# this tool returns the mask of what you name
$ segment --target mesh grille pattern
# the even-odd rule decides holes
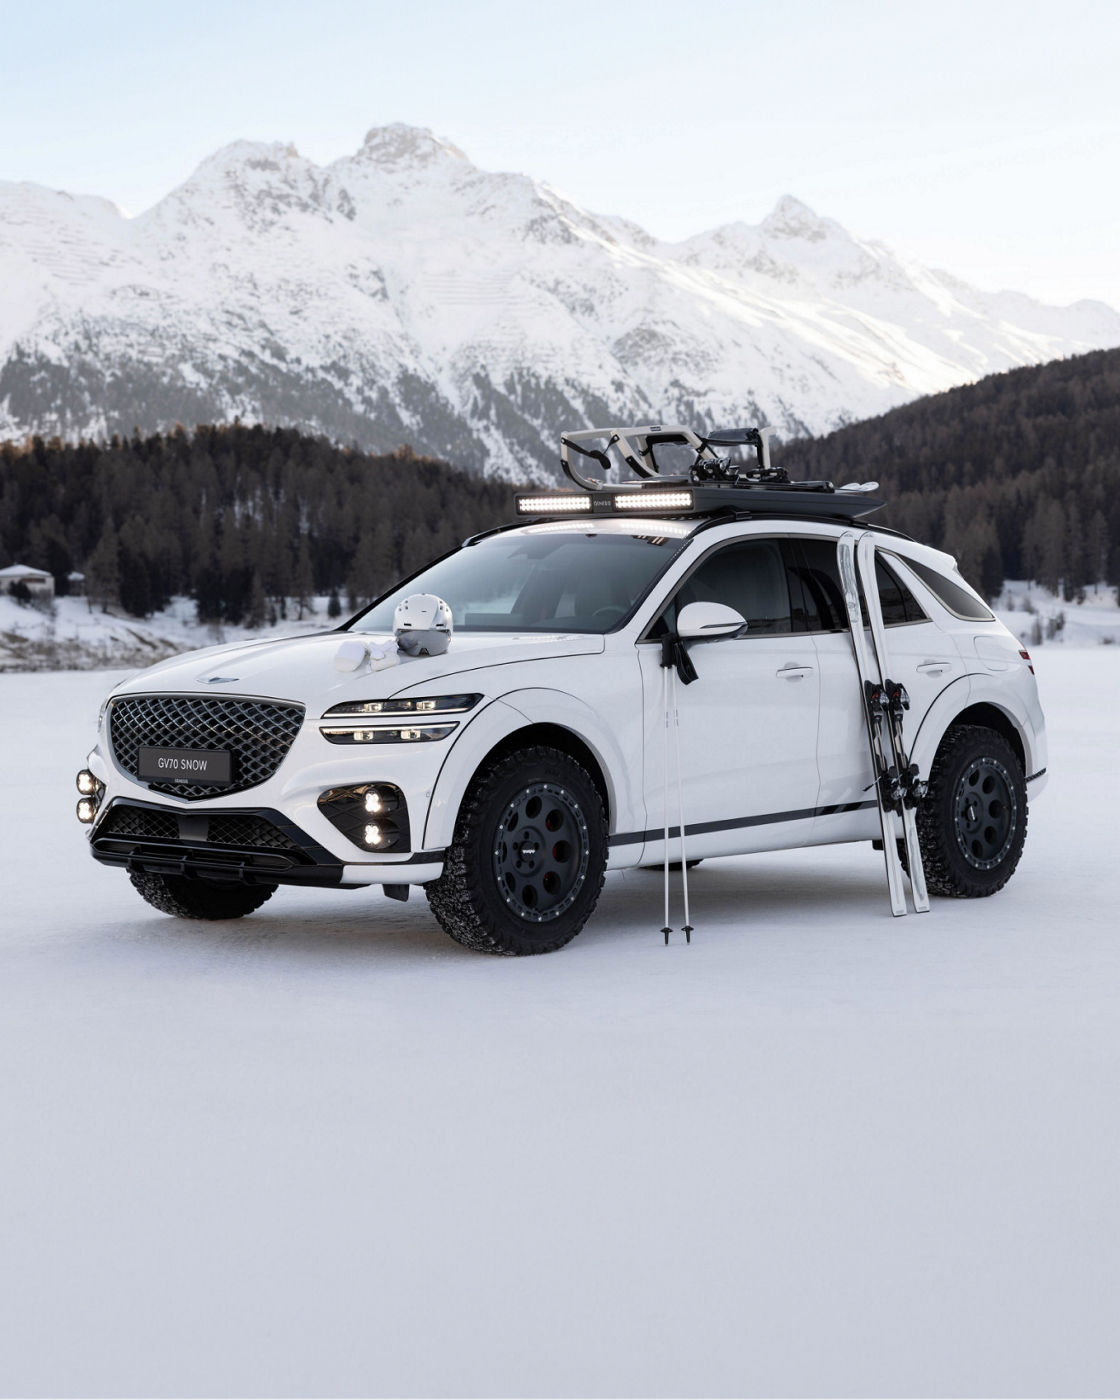
[[[98,836],[130,837],[165,840],[179,840],[178,822],[174,814],[124,806],[115,806],[108,814],[98,830]]]
[[[289,836],[271,823],[260,817],[241,815],[210,815],[208,842],[247,848],[285,850],[299,849]]]
[[[188,820],[204,822],[203,834],[187,838],[193,843],[204,840],[209,844],[256,850],[301,851],[298,843],[267,819],[251,814],[214,814]],[[125,805],[115,805],[106,816],[97,833],[98,837],[126,838],[179,842],[182,836],[177,814]]]
[[[304,707],[293,704],[207,696],[159,696],[117,698],[110,707],[110,733],[116,764],[153,790],[191,799],[209,798],[219,793],[242,791],[264,782],[273,775],[295,739],[304,717]],[[143,747],[206,749],[232,752],[233,782],[220,785],[155,782],[139,779],[139,749]]]

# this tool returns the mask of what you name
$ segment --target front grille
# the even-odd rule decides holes
[[[109,710],[110,737],[117,766],[152,790],[195,800],[248,789],[265,781],[275,773],[303,724],[304,708],[296,704],[225,697],[159,695],[114,699]],[[232,780],[229,784],[211,785],[154,782],[139,778],[139,749],[143,747],[223,750],[232,753]]]

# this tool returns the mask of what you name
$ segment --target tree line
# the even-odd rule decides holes
[[[361,605],[463,538],[512,517],[512,488],[414,454],[407,448],[382,456],[340,446],[292,430],[236,424],[72,443],[56,439],[0,444],[0,559],[50,570],[61,595],[71,571],[85,572],[87,591],[95,605],[114,604],[135,616],[145,617],[179,594],[195,598],[200,620],[259,625],[285,616],[292,604],[301,615],[314,595],[331,595],[331,614]]]
[[[1085,588],[1103,582],[1120,586],[1120,350],[1097,352],[986,377],[975,384],[928,397],[816,439],[793,440],[775,453],[775,464],[786,467],[794,479],[879,480],[889,505],[873,519],[957,555],[962,573],[990,599],[998,593],[1005,578],[1031,578],[1072,600]]]
[[[332,615],[364,603],[465,537],[512,517],[512,488],[403,449],[385,456],[367,453],[289,429],[236,424],[73,443],[37,438],[0,445],[0,559],[50,570],[63,594],[71,570],[85,572],[90,599],[145,617],[177,594],[195,598],[200,620],[260,625],[306,608],[313,595],[330,595]],[[957,555],[963,574],[992,598],[1007,578],[1032,578],[1071,599],[1098,581],[1120,586],[1120,350],[1090,354],[992,376],[815,439],[794,440],[778,448],[774,459],[796,478],[879,479],[889,506],[874,518]]]

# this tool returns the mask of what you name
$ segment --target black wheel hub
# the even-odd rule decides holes
[[[1017,799],[1011,775],[1000,761],[991,757],[978,757],[966,766],[957,785],[954,801],[954,829],[958,847],[967,862],[978,870],[990,870],[998,866],[1012,846],[1017,828]]]
[[[585,817],[575,798],[563,786],[537,781],[524,787],[508,804],[494,837],[493,867],[498,889],[508,908],[520,918],[535,924],[555,919],[569,909],[586,881],[590,855],[589,831]]]

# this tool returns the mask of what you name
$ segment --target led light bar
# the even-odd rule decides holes
[[[636,489],[607,490],[584,493],[571,492],[525,495],[515,497],[518,515],[551,516],[591,513],[599,517],[622,512],[654,514],[663,513],[692,513],[697,507],[692,489],[672,489],[640,487]]]
[[[614,497],[615,509],[647,512],[693,510],[693,493],[689,490],[643,490],[631,493],[617,492]]]
[[[589,514],[592,510],[592,499],[590,495],[578,495],[573,493],[550,495],[519,495],[516,499],[516,509],[519,514],[534,515],[584,512]]]

